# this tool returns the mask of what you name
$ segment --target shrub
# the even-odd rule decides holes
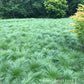
[[[45,1],[44,4],[46,10],[49,17],[54,18],[60,18],[65,16],[66,15],[66,11],[68,6],[67,5],[67,1],[65,0],[47,0],[49,1]]]
[[[84,5],[80,4],[79,3],[79,8],[78,8],[76,13],[74,14],[76,15],[71,16],[71,20],[72,18],[75,22],[76,23],[73,25],[71,25],[75,27],[75,30],[71,30],[75,32],[75,34],[78,38],[80,43],[84,45]]]

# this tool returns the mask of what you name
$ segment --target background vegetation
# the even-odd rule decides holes
[[[66,15],[66,11],[68,7],[67,2],[66,0],[49,0],[45,2],[44,1],[45,8],[47,13],[49,17],[56,18],[64,17]]]
[[[0,17],[7,18],[27,18],[25,17],[29,18],[34,17],[34,18],[43,17],[48,17],[52,18],[51,17],[55,18],[64,17],[72,15],[76,12],[76,8],[77,8],[79,3],[84,3],[84,2],[83,0],[0,0]],[[46,5],[44,4],[46,1]],[[67,3],[65,2],[67,1]]]
[[[68,4],[68,6],[67,15],[69,16],[73,15],[77,10],[79,2],[80,3],[84,4],[84,1],[82,0],[67,0]]]

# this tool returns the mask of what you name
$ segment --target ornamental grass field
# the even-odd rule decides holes
[[[69,32],[70,29],[74,29],[68,25],[73,22],[70,18],[52,19],[36,19],[32,18],[30,19],[0,19],[0,84],[82,84],[84,83],[83,78],[84,80],[84,52],[81,51],[81,46],[79,43],[77,38],[75,37],[73,32]]]

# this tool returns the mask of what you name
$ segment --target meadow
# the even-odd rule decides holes
[[[70,29],[73,29],[73,27],[70,27],[69,24],[74,22],[69,18],[53,19],[39,19],[30,18],[32,19],[27,18],[29,19],[0,19],[0,84],[83,84],[84,82],[84,52],[81,51],[81,46],[78,41],[73,32],[69,32]]]

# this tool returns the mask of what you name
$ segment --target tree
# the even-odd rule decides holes
[[[67,0],[68,4],[68,7],[67,16],[71,16],[72,15],[77,11],[78,6],[79,2],[80,4],[82,0]]]
[[[2,6],[3,10],[0,12],[3,12],[3,17],[13,18],[22,17],[26,17],[27,15],[27,11],[24,9],[23,4],[23,0],[4,0],[2,1],[3,5],[3,8]]]
[[[68,6],[67,5],[67,1],[65,0],[49,0],[45,2],[44,3],[48,16],[52,18],[60,18],[65,16],[66,15],[66,11]]]
[[[1,16],[11,18],[15,18],[28,17],[37,17],[44,16],[45,15],[45,11],[44,6],[43,4],[44,0],[0,0],[0,4],[2,4],[2,6],[0,6],[0,12]]]
[[[42,16],[40,17],[45,16],[45,11],[44,4],[43,4],[45,0],[30,0],[30,2],[26,3],[26,9],[28,13],[29,17],[39,17]]]

